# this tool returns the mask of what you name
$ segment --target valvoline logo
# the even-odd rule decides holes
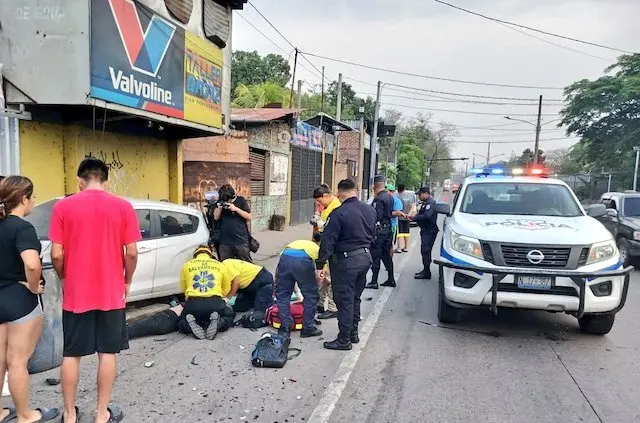
[[[138,9],[133,0],[108,0],[127,56],[132,69],[149,76],[156,77],[175,33],[176,26],[159,16],[150,13],[150,19],[147,27],[143,30]]]

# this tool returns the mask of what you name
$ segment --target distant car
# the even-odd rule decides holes
[[[179,279],[183,264],[189,259],[197,246],[208,244],[209,232],[203,214],[198,210],[189,207],[166,202],[132,199],[126,198],[134,207],[138,218],[142,240],[137,243],[139,252],[138,261],[131,288],[129,302],[168,296],[181,293]],[[37,205],[26,219],[33,224],[42,245],[42,257],[44,265],[50,263],[51,242],[48,237],[52,211],[54,206],[61,198],[56,198]]]
[[[620,253],[621,260],[625,266],[629,265],[632,259],[636,257],[640,257],[640,193],[633,191],[625,191],[624,193],[620,192],[609,192],[602,195],[599,202],[605,205],[606,209],[605,215],[598,218],[603,225],[609,230],[615,239]]]

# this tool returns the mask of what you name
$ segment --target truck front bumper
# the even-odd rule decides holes
[[[586,314],[616,313],[623,308],[626,301],[630,276],[633,267],[613,270],[591,271],[520,268],[492,267],[482,267],[470,264],[455,263],[439,260],[433,260],[439,267],[439,279],[440,291],[444,301],[452,307],[489,306],[493,313],[497,315],[498,307],[505,307],[543,310],[557,312],[567,312],[579,318]],[[517,288],[516,276],[549,276],[554,281],[551,290],[538,291]],[[590,287],[604,282],[611,282],[611,294],[604,296],[596,296]],[[478,280],[471,286],[464,287],[454,284],[456,274],[461,274],[463,278],[472,278]]]

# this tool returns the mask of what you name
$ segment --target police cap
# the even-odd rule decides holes
[[[379,183],[385,183],[386,181],[386,177],[383,175],[376,175],[374,178],[374,183],[378,184]]]
[[[425,187],[421,187],[418,191],[417,194],[430,194],[430,188],[426,186]]]

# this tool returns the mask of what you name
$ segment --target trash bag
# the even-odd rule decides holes
[[[282,335],[271,333],[265,333],[256,344],[251,357],[252,365],[256,367],[273,368],[280,368],[284,367],[288,359],[288,355],[290,339],[287,337]]]

